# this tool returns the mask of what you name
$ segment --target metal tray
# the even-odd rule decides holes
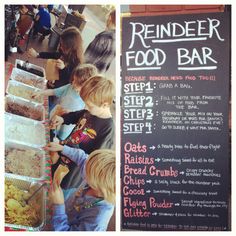
[[[45,146],[46,144],[46,134],[45,127],[41,122],[32,120],[24,117],[13,115],[14,114],[5,113],[5,136],[6,142],[14,142],[19,143],[25,145],[29,145],[36,148]]]
[[[9,94],[10,94],[14,96],[23,98],[24,99],[27,101],[33,102],[41,105],[44,103],[44,99],[42,95],[39,99],[32,99],[31,96],[34,92],[39,91],[40,91],[40,89],[34,88],[32,87],[19,82],[18,81],[10,80],[8,83],[6,91],[8,95]]]
[[[17,81],[28,85],[34,87],[41,89],[45,89],[46,85],[46,80],[44,78],[22,70],[17,68],[13,68],[10,78]]]
[[[39,121],[44,121],[45,119],[45,109],[43,105],[38,104],[27,101],[26,100],[19,97],[14,96],[10,95],[7,95],[5,98],[5,110],[6,112],[21,116],[31,119]]]
[[[36,65],[30,63],[22,60],[16,59],[15,64],[16,69],[18,64],[19,65],[24,68],[26,67],[28,69],[34,69],[39,71],[42,72],[43,76],[40,76],[38,77],[45,78],[45,69],[42,67],[40,67]],[[36,74],[30,72],[30,71],[26,71],[31,74],[36,75]],[[27,70],[22,70],[25,71]],[[18,69],[20,69],[19,67]]]
[[[31,201],[36,203],[38,207],[39,204],[39,212],[38,210],[39,218],[39,222],[34,226],[30,226],[14,224],[6,223],[5,221],[5,226],[20,229],[24,229],[30,231],[37,231],[41,230],[44,226],[46,221],[46,191],[43,187],[36,195]],[[43,183],[38,181],[32,181],[26,180],[22,177],[23,178],[15,178],[17,177],[11,178],[13,177],[5,173],[5,181],[11,181],[12,184],[16,187],[23,191],[27,192],[31,189],[32,192],[40,187]],[[6,190],[5,192],[5,199],[6,197]]]
[[[43,180],[45,177],[45,162],[46,164],[45,155],[45,151],[41,149],[34,148],[26,145],[19,144],[12,142],[8,142],[6,143],[5,144],[5,172],[12,176],[13,177],[24,176],[28,179],[32,181]],[[13,160],[17,160],[11,163],[13,164],[16,169],[11,172],[9,171],[7,167],[9,160],[10,156],[9,155],[11,151],[11,157],[13,152],[15,152],[15,156]],[[26,169],[33,172],[27,174],[22,171],[22,165],[24,165]],[[39,166],[35,165],[36,162]]]

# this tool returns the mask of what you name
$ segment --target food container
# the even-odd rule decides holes
[[[45,89],[46,85],[46,80],[42,77],[34,75],[33,74],[17,68],[13,68],[10,78],[17,81],[28,85],[34,87],[41,89]]]
[[[24,117],[13,115],[14,114],[5,113],[5,138],[6,142],[14,142],[25,145],[29,145],[37,148],[42,147],[46,145],[46,135],[45,126],[40,122],[29,119]]]
[[[10,80],[8,83],[7,89],[6,92],[14,96],[20,97],[28,101],[40,104],[42,104],[44,103],[44,99],[43,96],[38,97],[33,99],[32,96],[35,92],[40,91],[40,89],[34,88],[30,86],[24,84],[13,80]]]
[[[5,226],[8,227],[20,229],[24,229],[30,231],[37,231],[42,230],[45,224],[46,220],[46,191],[43,186],[36,194],[28,203],[29,206],[25,205],[24,198],[28,197],[44,183],[37,181],[32,181],[24,179],[24,177],[19,178],[13,177],[5,173]],[[23,204],[24,207],[30,208],[29,210],[25,210],[20,207],[16,207],[20,204]],[[13,199],[13,203],[19,203],[14,205],[9,203],[9,199]],[[23,222],[22,218],[27,219],[27,223]],[[9,191],[16,193],[18,195],[12,195]],[[35,214],[36,216],[33,221],[32,215]],[[20,208],[22,210],[21,214],[18,213]],[[31,223],[29,220],[28,216],[32,216],[30,217]],[[15,212],[12,212],[13,208]],[[24,199],[22,196],[23,193]],[[17,218],[17,220],[14,219]]]
[[[43,105],[34,103],[27,101],[26,100],[19,97],[8,95],[5,98],[5,110],[6,112],[21,116],[35,120],[42,121],[46,120],[45,119],[45,109]]]
[[[21,61],[23,60],[16,59],[15,63],[15,67],[24,71],[25,71],[34,75],[36,75],[40,77],[45,78],[45,72],[44,68],[38,66],[30,63],[26,61]]]
[[[9,142],[5,143],[5,172],[10,174],[10,176],[15,177],[20,176],[24,176],[29,179],[34,180],[43,180],[45,176],[45,151],[41,149],[35,148],[25,145],[19,144],[12,142]]]

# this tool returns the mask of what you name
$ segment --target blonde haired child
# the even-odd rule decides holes
[[[89,158],[86,164],[85,172],[86,174],[86,180],[89,185],[92,189],[96,189],[96,192],[101,196],[108,202],[113,203],[115,203],[115,181],[116,183],[115,176],[115,155],[113,150],[100,149],[92,152],[89,156]]]
[[[37,97],[42,95],[47,96],[55,96],[60,99],[58,105],[51,111],[50,116],[52,118],[56,115],[60,115],[73,111],[78,111],[84,109],[85,105],[84,101],[83,100],[80,95],[80,92],[81,88],[86,80],[87,80],[91,77],[97,74],[97,70],[95,66],[90,64],[81,64],[83,65],[78,65],[73,71],[71,75],[71,80],[70,78],[71,83],[69,84],[56,89],[51,89],[43,90],[39,92],[37,92],[31,97]],[[58,137],[60,140],[64,140],[70,134],[74,127],[74,125],[70,125],[70,126],[67,125],[62,127],[58,133]]]
[[[98,75],[93,77],[85,83],[83,85],[83,89],[81,90],[81,94],[80,94],[83,100],[86,101],[86,106],[88,104],[87,103],[91,103],[101,108],[108,107],[108,112],[113,101],[115,92],[115,88],[113,82],[114,81],[109,80],[104,77],[100,75]]]
[[[116,184],[115,152],[112,150],[102,149],[93,151],[89,156],[82,150],[73,148],[67,146],[63,146],[57,143],[51,143],[45,148],[50,151],[62,151],[62,154],[67,156],[74,162],[81,167],[79,174],[83,177],[83,181],[79,188],[72,193],[66,201],[64,201],[64,196],[61,187],[53,183],[50,193],[50,198],[53,205],[53,209],[52,224],[55,231],[105,231],[107,227],[114,210]]]
[[[76,124],[76,126],[68,137],[59,143],[74,147],[78,147],[89,154],[93,151],[102,148],[112,148],[114,140],[114,124],[110,109],[114,96],[115,90],[113,82],[100,75],[97,75],[92,77],[84,83],[81,89],[80,94],[86,105],[86,109],[80,111],[67,113],[61,116],[62,117],[56,116],[52,119],[52,125],[57,126],[63,124]],[[52,166],[53,171],[57,169],[61,161],[67,164],[70,170],[69,174],[62,180],[61,186],[65,189],[74,187],[78,187],[81,181],[78,174],[79,168],[72,162],[67,162],[63,156],[54,166]]]

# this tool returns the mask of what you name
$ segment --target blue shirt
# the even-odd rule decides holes
[[[83,194],[79,197],[75,197],[76,193],[75,191],[64,204],[56,205],[53,206],[52,224],[55,231],[106,231],[109,221],[112,215],[114,210],[114,206],[104,200],[101,201],[89,208],[84,209],[82,208],[79,212],[74,209],[74,202],[87,202],[92,203],[100,199],[98,198]],[[86,160],[88,156],[83,150],[79,149],[71,148],[67,146],[64,146],[62,153],[67,156],[78,165],[81,166],[79,174],[83,177],[85,183],[85,166]]]
[[[68,85],[65,85],[56,89],[54,89],[54,92],[55,96],[60,98],[60,100],[59,104],[64,108],[72,112],[73,111],[78,111],[84,109],[85,105],[85,104],[79,94],[74,90],[72,85],[70,84],[66,84]]]
[[[40,7],[39,10],[38,14],[36,14],[40,16],[39,20],[39,24],[41,27],[45,27],[49,29],[51,28],[51,22],[50,15],[48,11],[48,10],[43,7]]]
[[[68,84],[53,90],[55,91],[54,92],[55,96],[60,98],[59,104],[65,109],[69,112],[78,111],[84,109],[85,105],[85,104],[79,94],[74,90],[72,85],[70,84]],[[60,140],[64,140],[65,139],[69,136],[73,129],[75,125],[62,125],[58,133],[58,137]]]

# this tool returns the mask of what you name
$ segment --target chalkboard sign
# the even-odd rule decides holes
[[[123,18],[122,27],[122,90],[121,139],[121,170],[122,196],[121,201],[122,229],[147,230],[145,231],[162,230],[225,231],[230,230],[229,209],[230,193],[230,164],[228,119],[229,107],[230,57],[230,17],[228,13],[209,13],[203,14],[164,16],[132,17]]]

